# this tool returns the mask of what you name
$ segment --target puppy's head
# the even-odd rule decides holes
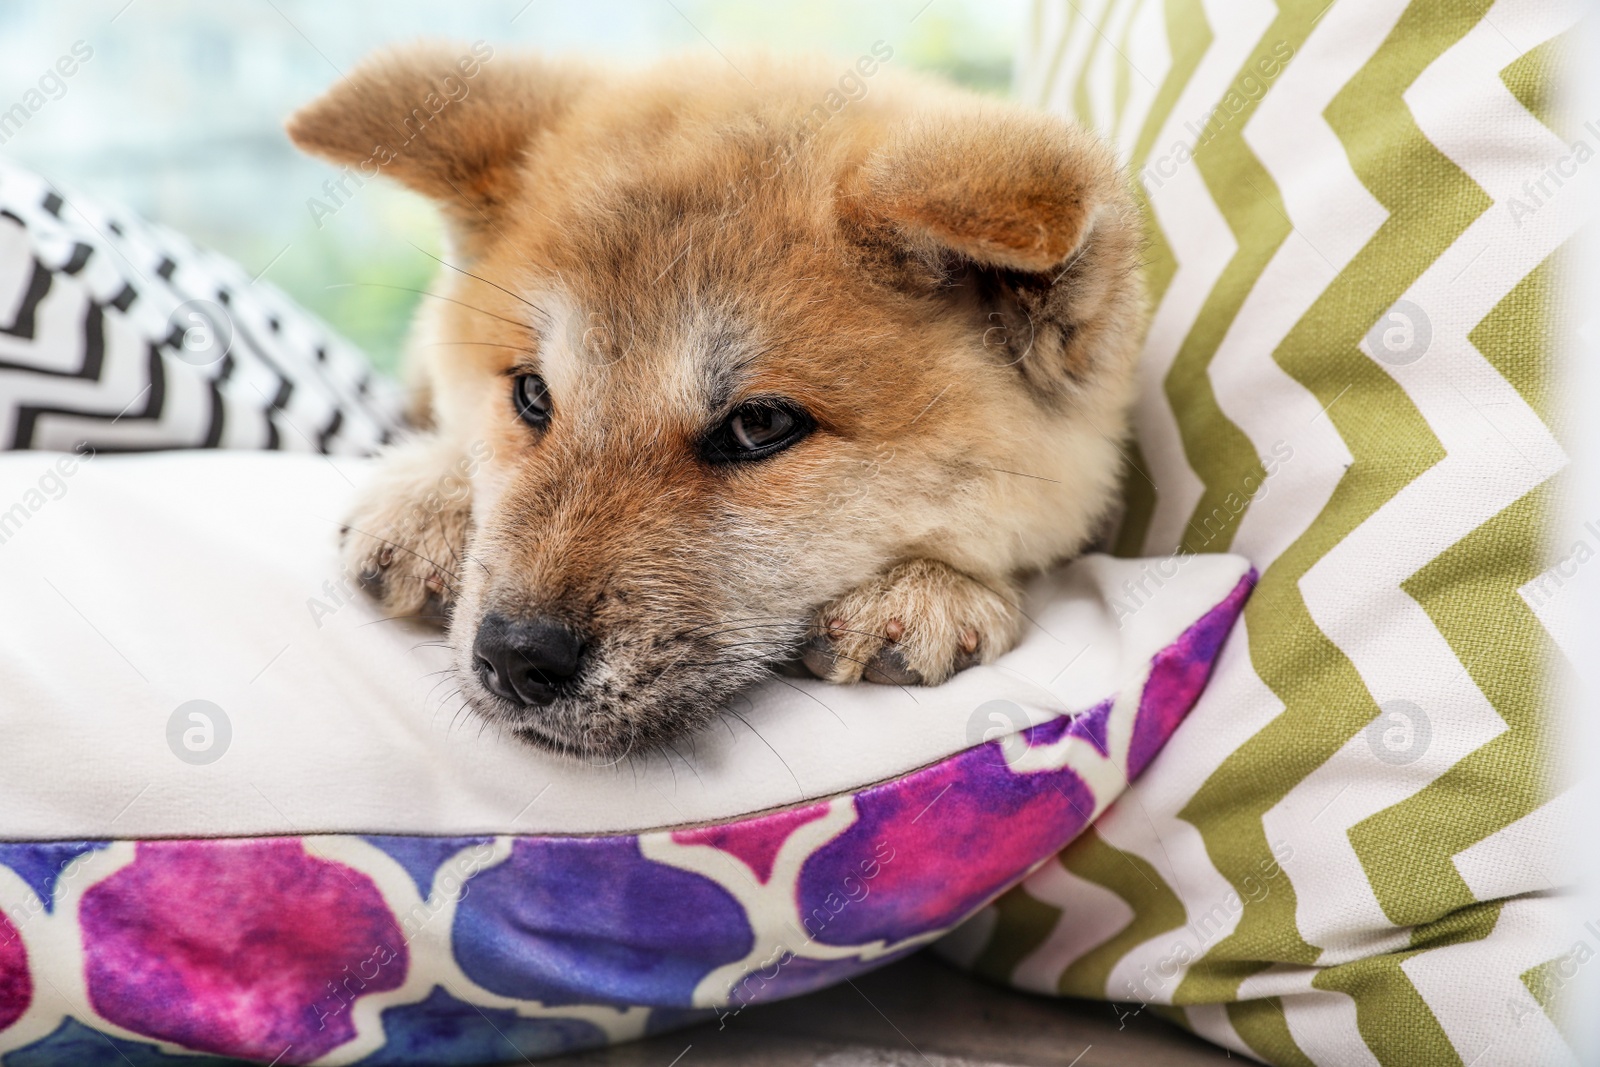
[[[741,64],[742,73],[678,61],[629,75],[479,49],[417,48],[375,58],[290,121],[294,141],[368,179],[382,173],[437,201],[448,222],[451,250],[413,341],[428,370],[432,433],[491,456],[474,478],[472,524],[451,625],[464,690],[476,708],[544,746],[603,757],[665,741],[710,719],[733,693],[794,654],[818,607],[907,558],[935,558],[982,579],[1042,566],[1081,548],[1112,494],[1141,316],[1134,216],[1110,155],[1088,135],[1059,121],[891,73],[865,56],[847,96],[830,65]]]

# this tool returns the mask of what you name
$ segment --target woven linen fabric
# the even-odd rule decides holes
[[[1092,829],[944,945],[948,955],[1020,988],[1125,1002],[1116,1011],[1158,1010],[1231,1049],[1272,1064],[1574,1064],[1560,1027],[1562,991],[1600,944],[1600,922],[1573,912],[1558,847],[1572,825],[1576,803],[1553,764],[1572,574],[1600,549],[1600,523],[1553,543],[1564,451],[1556,418],[1554,298],[1581,209],[1575,177],[1600,148],[1600,125],[1562,121],[1555,89],[1578,8],[1563,2],[1091,0],[1038,6],[1020,65],[1020,94],[1112,137],[1135,178],[1148,222],[1152,309],[1119,554],[1239,552],[1261,568],[1261,581],[1204,697],[1152,766]]]

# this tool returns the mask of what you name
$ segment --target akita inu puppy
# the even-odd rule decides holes
[[[1138,269],[1140,226],[1122,172],[1100,140],[1062,120],[887,69],[885,46],[853,66],[747,58],[733,66],[684,58],[634,72],[494,51],[482,45],[394,50],[372,58],[289,121],[294,142],[367,178],[383,173],[435,201],[448,222],[448,255],[413,330],[418,437],[391,450],[351,514],[342,550],[388,613],[447,616],[461,692],[479,714],[546,748],[601,758],[668,741],[713,719],[732,693],[797,660],[825,680],[933,684],[1009,650],[1021,633],[1018,578],[1081,552],[1112,506],[1145,311]]]

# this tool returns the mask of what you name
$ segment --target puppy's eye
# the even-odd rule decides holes
[[[778,408],[752,405],[739,409],[727,420],[730,434],[739,447],[746,451],[756,451],[767,447],[791,435],[797,424],[796,419],[788,412]]]
[[[705,451],[709,459],[720,462],[734,462],[765,458],[794,444],[810,432],[815,425],[805,411],[789,402],[766,399],[744,403],[707,437]]]
[[[536,375],[520,375],[514,379],[512,394],[514,407],[520,419],[537,428],[543,428],[550,422],[552,406],[547,386],[543,379]]]

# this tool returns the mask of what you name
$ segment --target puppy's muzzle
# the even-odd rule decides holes
[[[499,697],[519,707],[548,705],[556,700],[562,687],[578,673],[585,644],[581,636],[548,618],[514,619],[492,612],[481,621],[474,644],[474,666],[484,686]]]

